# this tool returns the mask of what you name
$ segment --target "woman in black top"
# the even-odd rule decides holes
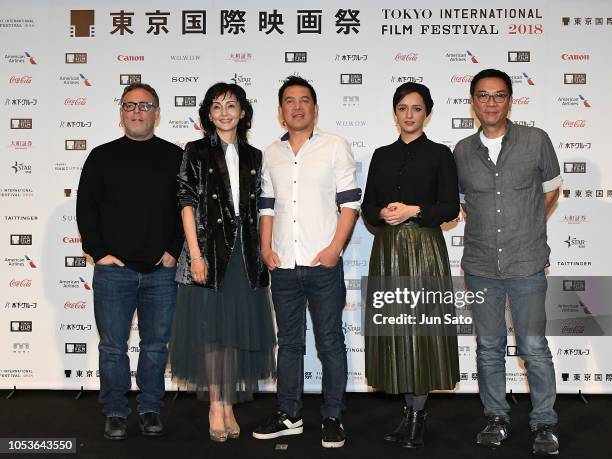
[[[260,257],[256,198],[260,193],[262,153],[247,142],[247,134],[253,112],[244,90],[236,84],[217,83],[207,90],[199,111],[204,135],[202,139],[187,144],[178,178],[179,188],[178,195],[186,241],[178,261],[177,273],[178,293],[170,346],[171,373],[182,388],[196,390],[199,399],[210,399],[209,424],[210,439],[220,442],[238,438],[240,431],[233,412],[234,403],[252,399],[253,392],[258,389],[258,380],[272,377],[275,372],[275,337],[269,291],[269,274]]]
[[[411,305],[396,301],[383,303],[373,301],[375,291],[393,291],[406,288],[412,291],[452,293],[451,273],[445,241],[440,227],[441,223],[455,219],[459,212],[459,202],[456,166],[450,148],[430,141],[423,132],[423,124],[434,105],[428,87],[415,83],[406,83],[398,87],[393,98],[394,113],[400,132],[399,140],[375,151],[370,164],[362,209],[365,220],[376,229],[369,267],[368,300],[366,308],[366,375],[369,385],[394,394],[405,394],[405,405],[400,425],[384,438],[410,448],[423,446],[426,413],[424,407],[427,395],[432,390],[453,389],[459,377],[456,329],[444,323],[444,314],[454,315],[454,303],[444,303],[439,296]],[[381,317],[401,316],[412,315],[416,324],[380,325]],[[419,324],[423,314],[434,321],[441,319],[442,324]]]

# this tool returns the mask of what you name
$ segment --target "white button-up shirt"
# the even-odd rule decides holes
[[[340,136],[323,132],[317,129],[295,155],[292,150],[287,134],[267,147],[264,153],[262,168],[262,191],[259,203],[259,214],[273,216],[272,248],[279,256],[282,268],[293,268],[297,265],[309,266],[318,253],[330,244],[335,234],[339,215],[338,207],[347,207],[359,211],[361,195],[361,189],[357,188],[355,163],[348,142]]]

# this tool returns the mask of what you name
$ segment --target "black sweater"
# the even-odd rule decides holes
[[[177,258],[182,247],[182,234],[180,216],[177,203],[177,185],[176,178],[182,158],[182,151],[178,146],[157,137],[144,141],[134,141],[125,136],[94,148],[84,164],[78,188],[76,210],[78,227],[81,234],[83,250],[97,261],[110,253],[138,272],[151,272],[165,251]]]
[[[458,181],[456,167],[452,153],[448,147],[431,141],[424,135],[407,144],[399,138],[393,144],[378,148],[374,153],[370,163],[362,209],[365,220],[372,225],[382,225],[386,224],[379,216],[380,210],[391,202],[399,202],[409,205],[417,205],[421,207],[421,217],[417,220],[422,226],[434,227],[458,217],[459,209]]]

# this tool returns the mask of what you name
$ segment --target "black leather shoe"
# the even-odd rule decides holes
[[[153,412],[148,412],[139,415],[139,424],[142,435],[147,436],[160,436],[164,434],[164,427],[161,421],[159,413]]]
[[[127,438],[127,423],[125,418],[112,416],[110,417],[106,417],[104,435],[105,438],[112,440],[123,440]]]
[[[411,411],[409,419],[410,424],[408,433],[400,443],[402,447],[409,448],[420,448],[424,446],[424,436],[426,428],[426,420],[427,414],[425,410]]]
[[[540,456],[554,456],[559,454],[559,440],[555,425],[538,424],[536,428],[532,431],[534,436],[533,449],[533,454]]]
[[[477,444],[482,446],[493,447],[500,446],[502,442],[508,438],[510,434],[510,425],[507,419],[500,416],[490,416],[488,419],[488,424],[482,431],[477,434]]]
[[[412,408],[409,408],[406,406],[403,407],[402,416],[399,425],[391,432],[385,434],[384,440],[392,442],[400,442],[404,440],[405,436],[409,433],[410,427],[410,420],[412,412]]]

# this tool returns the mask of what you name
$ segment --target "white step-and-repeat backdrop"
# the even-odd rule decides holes
[[[277,89],[287,75],[297,74],[311,81],[318,93],[320,110],[319,127],[347,137],[358,163],[358,179],[363,188],[373,149],[396,139],[391,100],[395,87],[408,80],[423,83],[431,88],[436,105],[426,127],[428,137],[451,146],[477,129],[468,94],[470,78],[482,68],[500,68],[512,76],[515,94],[511,118],[517,123],[544,128],[553,140],[565,179],[559,204],[549,220],[549,243],[552,249],[550,276],[568,276],[566,282],[551,282],[551,291],[560,297],[548,309],[560,325],[549,341],[555,360],[558,391],[612,392],[611,337],[602,322],[611,306],[600,276],[611,274],[609,232],[612,222],[612,162],[609,153],[609,110],[612,105],[610,43],[612,36],[612,7],[608,1],[413,1],[381,0],[283,2],[278,0],[246,1],[98,1],[34,0],[26,2],[3,2],[0,14],[0,130],[4,133],[0,166],[0,388],[97,389],[97,334],[92,305],[92,267],[83,255],[75,218],[77,186],[82,165],[92,147],[120,136],[118,102],[123,86],[139,80],[153,85],[161,96],[161,120],[156,134],[181,146],[199,137],[197,107],[210,84],[230,80],[245,88],[256,112],[250,141],[261,149],[282,133],[277,116]],[[364,374],[364,339],[361,333],[360,277],[366,275],[372,237],[360,220],[344,257],[348,293],[344,321],[349,361],[349,391],[368,390]],[[460,336],[461,392],[477,392],[474,336]],[[464,223],[461,217],[444,227],[454,273],[459,275]],[[508,388],[520,393],[527,390],[525,372],[510,339],[507,354]],[[319,391],[322,376],[312,336],[309,332],[305,371],[306,390]],[[135,317],[129,351],[134,370],[138,352],[138,325]]]

